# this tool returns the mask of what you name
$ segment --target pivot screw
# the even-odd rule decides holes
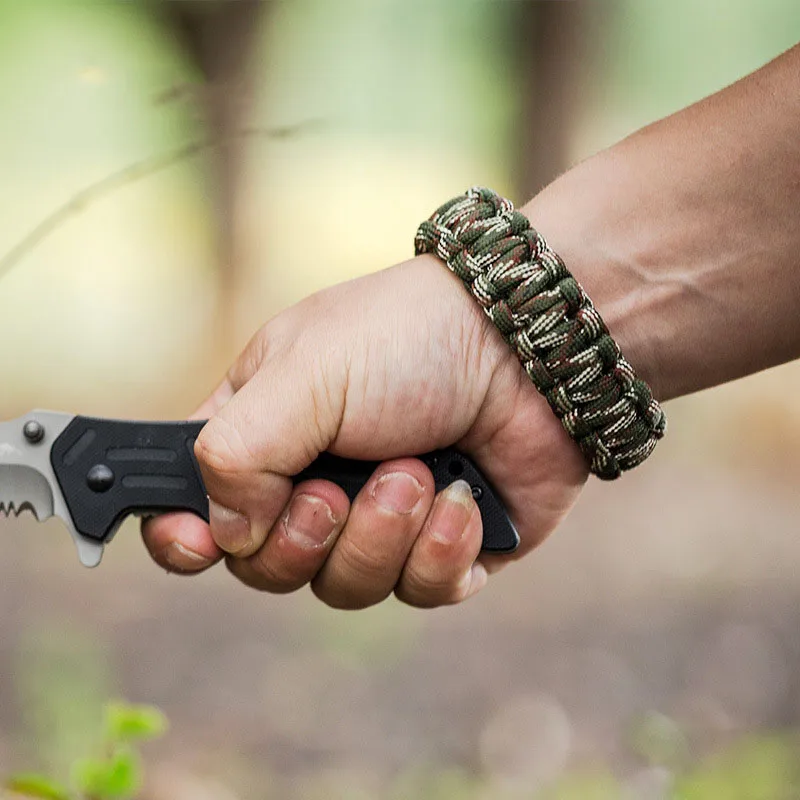
[[[34,444],[41,442],[45,434],[45,430],[42,424],[36,420],[30,420],[23,426],[23,433],[26,439],[29,443]]]
[[[92,492],[101,493],[108,491],[113,486],[115,479],[113,471],[106,464],[97,464],[91,468],[87,474],[86,481],[88,487]]]
[[[471,489],[473,497],[476,501],[480,501],[484,492],[480,486],[472,486]]]

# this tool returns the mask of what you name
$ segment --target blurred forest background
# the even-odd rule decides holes
[[[58,522],[38,526],[28,517],[0,522],[0,774],[25,767],[60,771],[92,741],[104,700],[117,696],[161,706],[174,723],[169,737],[150,749],[147,800],[598,798],[800,798],[800,493],[800,368],[794,364],[669,405],[671,433],[649,464],[612,487],[591,482],[576,512],[539,553],[497,577],[483,595],[461,608],[421,613],[391,601],[357,615],[329,611],[307,593],[277,598],[243,590],[220,568],[192,581],[166,575],[149,563],[133,523],[126,524],[97,572],[82,571]],[[523,202],[571,163],[743,76],[800,40],[800,4],[794,0],[620,0],[557,2],[510,0],[276,0],[272,2],[0,2],[0,417],[14,417],[35,406],[110,416],[173,418],[187,415],[216,382],[228,361],[269,316],[323,286],[408,258],[417,224],[445,198],[480,182]]]

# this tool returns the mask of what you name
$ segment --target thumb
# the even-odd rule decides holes
[[[330,365],[323,368],[319,355],[296,342],[261,362],[248,379],[210,419],[196,440],[195,453],[208,492],[211,535],[219,548],[229,554],[244,558],[259,550],[288,501],[292,487],[290,477],[309,465],[334,439],[342,415],[344,391],[334,393],[325,375]]]

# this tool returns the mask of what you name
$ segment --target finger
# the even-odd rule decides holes
[[[432,607],[460,602],[479,591],[486,584],[487,576],[484,566],[476,561],[482,544],[482,519],[467,481],[459,480],[439,494],[407,561],[396,589],[397,597],[408,604],[420,607]]]
[[[206,424],[196,440],[195,452],[208,494],[211,535],[218,546],[227,553],[242,558],[250,557],[261,548],[289,498],[293,486],[286,476],[296,474],[328,446],[338,427],[342,411],[332,406],[331,394],[321,371],[319,352],[296,345],[272,357]]]
[[[183,574],[190,574],[202,571],[220,560],[224,554],[217,546],[212,538],[209,525],[193,514],[178,512],[143,518],[141,528],[143,541],[152,558],[161,566],[171,571]],[[234,391],[231,381],[227,377],[188,419],[198,420],[206,419],[216,413],[232,398]]]
[[[191,514],[171,513],[144,520],[142,526],[142,534],[145,545],[156,563],[169,571],[184,574],[191,574],[203,571],[219,561],[225,555],[216,545],[211,537],[208,525],[200,518]]]
[[[260,435],[259,429],[263,424],[253,410],[259,406],[259,387],[253,382],[244,387],[217,415],[213,416],[202,430],[195,443],[195,455],[201,470],[209,500],[209,517],[210,535],[218,547],[226,553],[242,558],[248,557],[262,546],[269,531],[287,502],[291,491],[291,483],[289,479],[268,469],[266,459],[260,460],[251,448],[253,440]]]
[[[170,513],[142,519],[141,530],[144,543],[154,561],[167,570],[184,574],[200,572],[221,560],[225,553],[214,543],[209,525],[195,515],[187,513]],[[248,345],[225,377],[211,394],[188,418],[195,420],[204,420],[218,413],[232,398],[237,388],[244,384],[254,372],[265,348],[258,334]]]
[[[353,502],[347,521],[330,554],[312,584],[313,592],[331,607],[353,609],[366,607],[381,601],[391,594],[402,572],[404,565],[431,507],[435,494],[434,480],[430,470],[418,459],[400,459],[382,463]]]
[[[220,411],[232,398],[235,392],[234,386],[227,376],[214,391],[188,418],[194,420],[203,420],[207,419]]]
[[[294,488],[289,503],[271,530],[263,546],[252,557],[241,559],[232,557],[227,560],[228,569],[244,583],[253,588],[274,593],[287,593],[300,588],[312,580],[327,558],[347,518],[350,504],[346,494],[340,487],[328,481],[315,480],[302,482]]]

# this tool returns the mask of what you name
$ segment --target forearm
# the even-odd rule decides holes
[[[586,289],[627,357],[663,400],[721,383],[800,356],[800,45],[754,74],[702,102],[646,128],[568,172],[522,208]]]

